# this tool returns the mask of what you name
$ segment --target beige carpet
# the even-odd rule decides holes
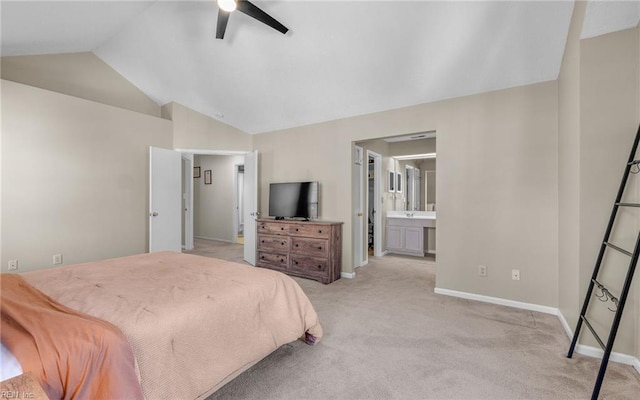
[[[329,285],[296,278],[318,311],[325,333],[324,340],[313,348],[299,341],[284,346],[213,394],[208,400],[244,399],[589,399],[600,360],[578,355],[571,359],[566,358],[569,341],[556,316],[433,294],[435,263],[411,257],[387,256],[382,258],[369,257],[369,265],[358,269],[356,279],[341,279]],[[600,399],[640,399],[640,377],[631,366],[610,363]],[[202,242],[193,253],[235,260],[242,259],[242,245]]]

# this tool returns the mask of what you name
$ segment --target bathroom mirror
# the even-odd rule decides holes
[[[396,174],[395,194],[395,210],[400,211],[435,211],[436,185],[435,186],[436,156],[434,153],[411,156],[397,156],[393,157]]]

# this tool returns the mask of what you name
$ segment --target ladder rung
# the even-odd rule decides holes
[[[604,246],[605,245],[626,255],[630,257],[634,256],[633,255],[632,253],[621,248],[610,243],[606,242],[604,242]]]
[[[640,203],[617,203],[614,205],[625,207],[640,207]]]
[[[631,165],[640,164],[640,160],[635,160],[627,163],[629,164],[627,165]]]
[[[602,349],[604,351],[606,347],[601,339],[584,315],[580,317],[591,332],[594,337],[595,338]]]

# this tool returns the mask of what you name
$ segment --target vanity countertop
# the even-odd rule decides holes
[[[436,211],[387,211],[387,218],[402,219],[421,219],[436,220]]]

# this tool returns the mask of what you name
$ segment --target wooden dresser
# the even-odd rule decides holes
[[[277,270],[287,274],[316,280],[326,284],[330,283],[340,278],[342,250],[342,223],[337,222],[257,219],[257,266]]]

